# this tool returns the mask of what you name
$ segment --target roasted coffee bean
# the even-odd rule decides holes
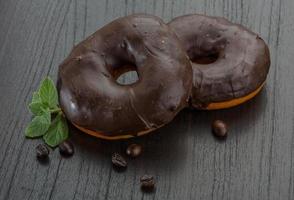
[[[145,175],[140,178],[141,188],[144,189],[150,190],[150,189],[152,190],[155,186],[155,181],[153,176],[149,175]]]
[[[226,123],[220,120],[215,120],[212,125],[212,130],[215,136],[223,138],[227,136],[228,130]]]
[[[142,147],[140,145],[136,144],[132,144],[130,145],[129,145],[126,151],[126,154],[132,157],[136,157],[140,155],[142,151]]]
[[[74,149],[73,145],[70,141],[66,140],[67,141],[63,141],[60,145],[59,143],[59,151],[61,155],[68,157],[73,155],[74,153]]]
[[[36,154],[37,158],[43,160],[47,159],[49,154],[49,150],[47,146],[44,144],[39,144],[36,148]]]
[[[112,162],[115,167],[122,168],[126,168],[127,166],[127,162],[120,154],[116,153],[115,152],[112,156]]]

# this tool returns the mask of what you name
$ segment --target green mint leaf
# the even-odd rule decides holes
[[[39,95],[42,103],[45,105],[49,106],[49,108],[56,108],[58,103],[58,96],[56,88],[54,82],[48,77],[42,81],[39,91]]]
[[[29,108],[32,114],[36,115],[40,115],[44,112],[42,111],[48,107],[44,105],[41,101],[38,91],[33,93],[31,104],[30,102],[29,107]]]
[[[33,102],[29,104],[29,108],[32,113],[33,114],[39,116],[37,115],[41,115],[46,108],[46,107],[43,103],[39,102]]]
[[[25,131],[25,136],[31,138],[39,137],[45,134],[49,127],[51,122],[51,115],[49,111],[50,110],[43,110],[43,112],[41,115],[34,117],[32,121],[30,122]]]
[[[44,136],[43,137],[44,140],[46,144],[47,144],[51,147],[55,147],[68,138],[68,126],[66,121],[62,114],[58,114],[51,124],[48,130]]]
[[[34,92],[32,98],[32,103],[37,102],[41,102],[41,101],[38,91],[36,92]]]

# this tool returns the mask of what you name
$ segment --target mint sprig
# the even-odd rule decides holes
[[[29,138],[35,138],[43,136],[45,143],[52,147],[55,147],[68,138],[69,133],[68,132],[68,126],[65,118],[58,104],[58,96],[56,88],[54,82],[47,76],[42,82],[39,89],[35,92],[33,94],[31,103],[29,104],[29,108],[31,112],[34,116],[31,122],[30,122],[25,130],[25,136]]]

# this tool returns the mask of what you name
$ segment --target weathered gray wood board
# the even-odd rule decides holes
[[[0,138],[0,199],[37,199],[161,199],[221,199],[225,200],[254,199],[294,199],[294,42],[294,0],[288,0],[125,0],[0,0]],[[61,158],[58,151],[51,152],[50,161],[47,165],[38,164],[35,157],[35,147],[41,140],[25,140],[24,135],[24,128],[31,118],[26,106],[30,100],[32,92],[38,87],[40,80],[48,74],[56,80],[58,65],[68,54],[73,46],[100,27],[118,17],[134,13],[148,13],[160,16],[167,22],[176,16],[195,12],[226,17],[234,22],[241,23],[261,35],[270,46],[272,63],[266,87],[258,97],[242,106],[228,110],[207,112],[203,111],[185,110],[169,125],[145,137],[123,142],[109,142],[96,139],[71,129],[77,153],[70,159]],[[145,146],[144,154],[140,158],[129,161],[128,169],[123,173],[117,173],[111,168],[110,156],[113,151],[123,152],[127,144],[135,141]],[[230,134],[226,141],[218,141],[210,134],[210,122],[217,117],[228,122],[230,126]],[[154,174],[157,180],[157,188],[154,193],[146,194],[141,192],[138,184],[140,176],[145,173]]]

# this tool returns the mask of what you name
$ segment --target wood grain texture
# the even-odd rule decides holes
[[[30,200],[55,199],[170,199],[216,199],[231,200],[247,199],[294,200],[294,78],[294,40],[293,36],[294,26],[294,0],[144,0],[23,0],[0,0],[0,90],[1,94],[0,103],[0,199],[26,199]],[[71,128],[72,139],[75,144],[76,154],[70,159],[61,158],[58,151],[51,152],[49,163],[43,166],[35,160],[35,147],[41,140],[25,140],[24,135],[24,128],[31,118],[26,106],[30,101],[32,93],[38,86],[43,77],[47,75],[56,78],[59,63],[67,56],[73,46],[100,27],[118,17],[134,13],[150,13],[161,17],[167,22],[177,16],[194,12],[210,15],[223,16],[234,22],[241,23],[261,35],[270,46],[272,63],[266,87],[255,99],[239,107],[227,110],[209,112],[190,110],[185,110],[179,114],[173,122],[150,135],[132,140],[109,142],[93,138]],[[144,153],[139,159],[129,160],[128,170],[123,173],[116,172],[111,168],[110,156],[113,151],[123,152],[128,144],[134,142],[144,145]],[[230,126],[230,134],[226,141],[218,141],[210,134],[210,122],[217,117],[228,122]],[[139,187],[139,177],[145,173],[156,176],[157,184],[156,192],[150,194],[142,193]]]

